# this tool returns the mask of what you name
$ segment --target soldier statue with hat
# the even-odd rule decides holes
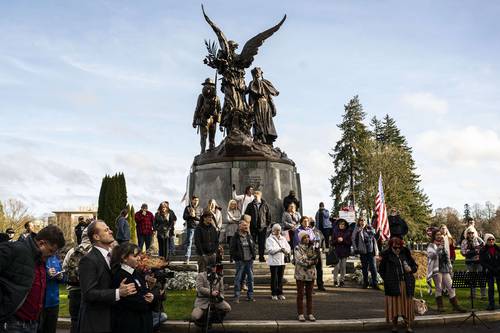
[[[215,147],[215,136],[217,123],[220,123],[221,111],[221,106],[220,101],[216,94],[216,89],[214,81],[208,77],[203,83],[202,93],[199,95],[193,119],[193,129],[198,127],[200,134],[201,153],[205,153],[207,134],[209,139],[209,150],[214,149]]]

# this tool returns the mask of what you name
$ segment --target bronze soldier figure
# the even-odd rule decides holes
[[[199,95],[193,119],[193,128],[199,127],[200,137],[201,153],[205,153],[207,135],[208,133],[209,143],[209,150],[215,149],[215,136],[217,123],[220,123],[221,111],[221,106],[220,101],[216,94],[215,83],[208,77],[203,84],[202,93]]]

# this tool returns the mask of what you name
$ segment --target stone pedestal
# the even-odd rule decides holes
[[[283,198],[288,195],[290,190],[294,190],[300,200],[301,196],[301,191],[300,176],[296,169],[295,165],[289,161],[253,160],[247,156],[240,158],[232,156],[231,161],[224,161],[200,164],[193,163],[188,181],[188,191],[189,197],[196,195],[200,197],[200,205],[206,208],[207,202],[210,198],[214,198],[223,209],[223,221],[224,219],[228,202],[232,197],[232,184],[236,184],[236,190],[238,194],[243,194],[246,186],[251,185],[257,190],[263,191],[263,199],[267,201],[271,209],[272,218],[273,222],[280,222],[283,209]]]

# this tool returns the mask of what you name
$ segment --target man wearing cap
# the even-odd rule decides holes
[[[220,101],[216,94],[215,84],[209,77],[202,84],[202,93],[199,95],[193,119],[193,128],[199,127],[200,137],[201,153],[205,152],[207,135],[208,133],[209,141],[209,150],[214,149],[215,147],[215,136],[217,123],[220,123],[221,109]]]
[[[9,242],[13,242],[15,241],[14,236],[15,236],[15,232],[13,228],[7,228],[6,230],[6,234],[7,234],[9,239],[8,240]]]
[[[87,227],[88,223],[85,221],[83,216],[79,216],[78,219],[78,223],[75,227],[74,229],[77,240],[77,245],[81,244],[83,230]]]
[[[146,252],[151,247],[152,237],[154,233],[153,227],[155,218],[153,214],[148,210],[148,206],[145,202],[141,206],[141,210],[135,213],[136,231],[137,233],[138,245],[142,252],[142,250],[144,243],[146,246]]]
[[[499,303],[500,301],[500,247],[495,244],[495,238],[493,234],[486,233],[484,237],[485,245],[481,250],[480,255],[480,263],[486,273],[488,284],[488,304],[487,310],[495,310],[494,293],[495,281],[496,279],[497,288],[499,292]]]

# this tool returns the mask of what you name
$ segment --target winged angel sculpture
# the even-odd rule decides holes
[[[228,40],[220,28],[216,26],[212,20],[206,15],[202,4],[202,9],[205,19],[216,34],[219,44],[219,50],[214,42],[205,42],[208,52],[208,54],[203,62],[210,67],[216,69],[218,74],[222,76],[221,90],[224,95],[224,102],[222,110],[222,117],[220,125],[226,129],[228,136],[239,131],[247,135],[250,135],[252,116],[245,98],[246,88],[245,79],[245,69],[250,67],[257,53],[259,48],[264,42],[268,38],[278,31],[286,19],[286,14],[283,18],[277,25],[258,34],[246,42],[240,54],[235,53],[239,45],[234,41]]]

